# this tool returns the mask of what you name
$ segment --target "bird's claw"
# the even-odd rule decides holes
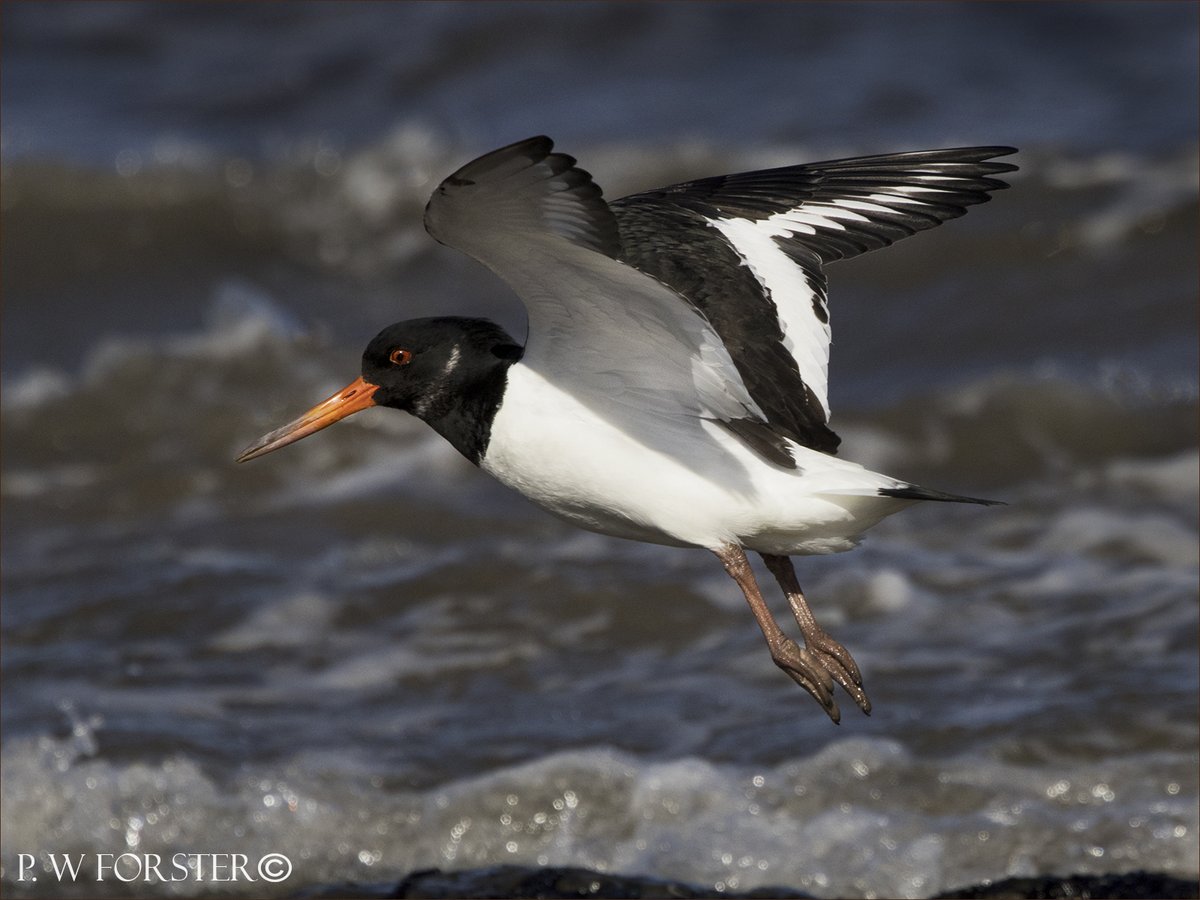
[[[819,661],[822,666],[852,698],[862,711],[869,716],[871,709],[871,704],[863,688],[860,670],[852,656],[846,648],[823,631],[819,629],[804,635],[807,648]]]
[[[772,650],[772,657],[776,664],[819,703],[836,725],[840,720],[840,711],[833,696],[835,677],[818,656],[789,638],[783,638]]]
[[[817,701],[836,724],[840,721],[840,711],[833,696],[835,682],[845,690],[865,714],[870,714],[871,705],[861,684],[861,673],[848,650],[823,632],[818,635],[806,636],[806,647],[802,648],[790,638],[785,638],[772,648],[772,658],[788,675]]]

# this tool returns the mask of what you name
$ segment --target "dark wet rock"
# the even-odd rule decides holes
[[[574,867],[532,868],[504,865],[469,871],[446,873],[436,869],[412,873],[403,880],[391,896],[395,898],[462,898],[468,900],[483,898],[609,898],[616,900],[631,898],[739,898],[762,897],[811,899],[812,895],[783,888],[758,889],[748,894],[720,893],[712,889],[678,882],[636,876],[612,875]]]
[[[1138,871],[1117,875],[1080,875],[1065,877],[1048,876],[1006,879],[992,883],[964,888],[937,895],[933,900],[975,900],[982,897],[991,900],[1057,900],[1061,898],[1078,898],[1084,900],[1171,900],[1200,897],[1200,882],[1157,873]]]
[[[782,887],[758,888],[745,893],[717,892],[712,888],[673,881],[633,876],[607,874],[574,867],[536,868],[503,865],[448,873],[434,868],[412,872],[397,885],[349,885],[317,887],[297,894],[297,898],[424,898],[428,900],[495,898],[499,900],[565,900],[569,898],[664,898],[719,898],[747,900],[751,898],[811,899],[813,895]],[[1200,898],[1200,881],[1140,871],[1115,875],[1088,875],[1011,878],[941,893],[932,900],[1054,900],[1070,898],[1074,900],[1170,900]]]

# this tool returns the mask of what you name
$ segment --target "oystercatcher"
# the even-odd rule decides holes
[[[993,502],[920,487],[835,457],[840,438],[830,429],[827,383],[830,331],[825,265],[885,246],[960,215],[1008,184],[994,177],[1017,167],[993,160],[1016,150],[998,146],[910,152],[839,160],[701,179],[606,202],[588,173],[541,135],[495,150],[460,168],[437,187],[425,210],[425,227],[434,238],[473,257],[507,282],[528,308],[528,336],[523,346],[490,320],[456,317],[421,318],[389,325],[370,342],[362,357],[361,377],[290,424],[268,434],[241,453],[239,462],[269,453],[372,405],[404,410],[425,421],[470,461],[565,521],[606,535],[712,551],[745,594],[775,662],[839,722],[835,682],[868,714],[871,708],[852,654],[817,625],[788,557],[849,550],[867,528],[916,501]],[[805,642],[801,647],[777,626],[752,572],[746,551],[758,552],[787,597]]]

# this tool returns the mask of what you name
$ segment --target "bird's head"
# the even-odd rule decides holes
[[[406,411],[436,426],[436,422],[471,398],[480,383],[488,380],[520,358],[523,349],[498,326],[487,320],[456,317],[438,317],[409,320],[386,327],[369,343],[362,357],[361,376],[292,422],[263,436],[239,455],[237,461],[246,462],[294,442],[370,406],[385,406]]]

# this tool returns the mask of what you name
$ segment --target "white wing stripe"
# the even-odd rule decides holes
[[[865,222],[869,220],[858,212],[815,204],[810,204],[803,213],[791,212],[776,215],[767,220],[773,225],[787,228],[790,222],[801,222],[819,227],[835,228],[839,230],[844,230],[844,226],[834,220],[841,218],[850,221]]]
[[[814,303],[823,303],[822,298],[817,297],[803,270],[780,249],[774,239],[809,227],[793,220],[794,211],[756,222],[740,218],[710,219],[708,224],[720,231],[749,268],[774,304],[784,336],[784,346],[796,361],[801,378],[818,399],[828,418],[829,412],[827,392],[830,328],[827,322],[821,322],[814,311]],[[813,222],[824,227],[841,227],[813,217]]]
[[[716,218],[706,220],[722,234],[752,272],[773,303],[784,335],[784,346],[795,360],[802,379],[815,394],[828,416],[828,373],[830,326],[814,313],[814,303],[823,304],[824,298],[816,296],[805,270],[780,248],[774,239],[809,234],[852,232],[855,223],[872,224],[872,214],[887,219],[899,210],[918,212],[923,206],[937,205],[940,198],[954,193],[943,188],[923,185],[889,185],[886,192],[808,201],[797,207],[761,220],[734,218]]]
[[[851,210],[860,210],[864,212],[870,212],[886,214],[893,212],[888,206],[859,200],[843,198],[839,198],[831,201],[833,205],[839,208]],[[823,202],[820,206],[832,212]]]
[[[793,212],[772,217],[773,221],[792,233],[799,231],[803,233],[815,233],[815,228],[830,228],[838,230],[846,230],[842,224],[812,210]],[[848,219],[863,220],[858,214],[847,211],[830,210],[829,215]]]

